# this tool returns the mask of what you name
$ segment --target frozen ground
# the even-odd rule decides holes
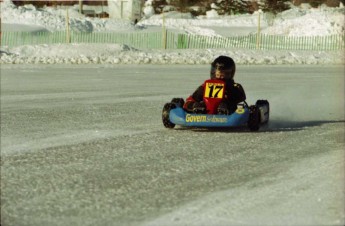
[[[159,50],[133,50],[130,46],[102,44],[59,44],[12,47],[0,46],[1,79],[1,225],[53,225],[206,225],[344,225],[344,51],[259,51],[238,49],[169,51]],[[239,130],[165,129],[161,122],[162,105],[173,97],[186,97],[208,76],[209,64],[220,53],[234,58],[238,66],[237,80],[245,87],[250,104],[263,97],[271,102],[271,121],[269,127],[255,133]],[[321,36],[344,33],[344,7],[336,8],[303,9],[295,7],[276,16],[262,15],[263,33],[291,36]],[[165,14],[167,29],[177,29],[187,33],[224,36],[249,34],[257,30],[258,14],[211,18],[184,19],[182,14],[173,13]],[[9,31],[56,31],[65,29],[66,10],[49,8],[37,9],[32,6],[14,7],[9,0],[5,0],[1,5],[2,29]],[[95,19],[86,18],[74,10],[69,10],[71,30],[88,32],[107,31],[142,32],[161,29],[162,16],[153,16],[135,26],[128,21]]]
[[[208,75],[209,66],[125,65],[112,66],[102,65],[73,66],[69,65],[1,65],[1,225],[8,225],[233,225],[344,225],[344,65],[334,66],[247,66],[239,65],[236,80],[243,85],[247,93],[249,104],[260,98],[268,99],[271,104],[271,121],[269,127],[255,133],[238,130],[209,130],[177,128],[173,130],[165,129],[161,122],[162,105],[173,97],[187,97]]]

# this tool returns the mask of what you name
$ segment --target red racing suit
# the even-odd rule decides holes
[[[230,111],[232,111],[236,110],[237,106],[237,104],[246,100],[246,96],[245,92],[243,88],[239,83],[235,83],[234,80],[227,80],[225,84],[224,98],[223,98],[222,102],[224,102],[228,107]],[[203,101],[204,91],[205,87],[203,86],[206,84],[203,84],[197,88],[192,95],[187,98],[185,103],[183,107],[187,112],[192,112],[193,110],[194,103]]]

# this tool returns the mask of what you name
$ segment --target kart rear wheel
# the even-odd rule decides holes
[[[248,128],[252,131],[258,131],[260,127],[260,113],[257,107],[253,105],[249,107],[250,112],[249,119],[247,125],[248,123]]]
[[[176,105],[173,103],[166,103],[163,108],[162,113],[162,119],[163,125],[167,128],[174,128],[175,126],[176,125],[172,123],[169,118],[170,112],[172,109],[176,108]]]

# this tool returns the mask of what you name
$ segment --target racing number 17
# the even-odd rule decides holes
[[[206,83],[205,97],[210,98],[223,98],[223,94],[224,84],[218,83]]]

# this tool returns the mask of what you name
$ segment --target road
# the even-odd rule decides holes
[[[135,65],[110,66],[36,65],[1,65],[1,225],[65,225],[272,225],[344,225],[344,66],[250,66],[238,65],[235,80],[243,85],[247,95],[247,102],[253,104],[258,99],[268,99],[271,105],[270,125],[257,133],[238,129],[222,130],[190,129],[178,127],[172,130],[164,128],[161,121],[161,112],[163,105],[174,97],[186,97],[209,76],[209,66]]]

